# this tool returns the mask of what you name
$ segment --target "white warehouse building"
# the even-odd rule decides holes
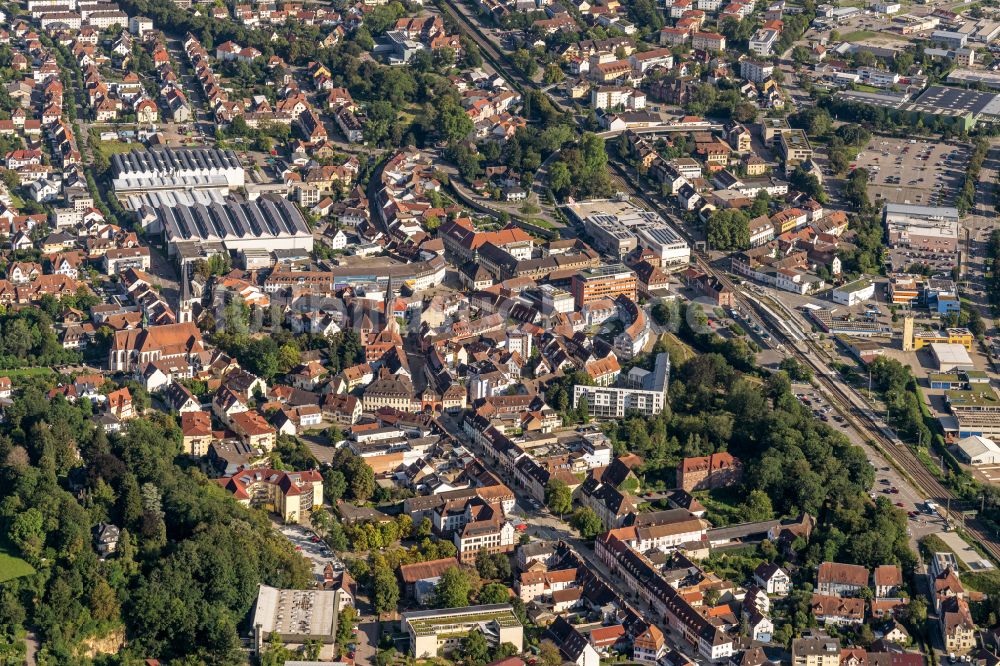
[[[836,303],[843,305],[850,306],[870,300],[875,295],[875,286],[873,282],[865,279],[861,279],[835,288],[831,290],[831,299]]]
[[[1000,447],[993,440],[980,436],[970,436],[960,440],[955,444],[957,456],[969,464],[975,466],[1000,464]]]
[[[245,186],[245,171],[234,151],[203,148],[156,148],[151,150],[133,151],[112,156],[111,165],[113,172],[112,185],[117,195],[160,190],[178,190],[209,189],[230,190]]]

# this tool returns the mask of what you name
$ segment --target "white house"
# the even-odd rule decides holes
[[[346,247],[348,242],[347,236],[342,229],[338,229],[336,233],[329,239],[329,244],[332,249],[342,249]]]
[[[769,594],[784,596],[788,594],[791,589],[791,579],[787,572],[782,568],[772,563],[762,563],[754,572],[754,581]]]

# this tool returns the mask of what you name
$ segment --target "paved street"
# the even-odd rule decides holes
[[[579,538],[567,524],[543,509],[536,511],[529,508],[528,497],[509,475],[498,469],[493,469],[515,494],[517,501],[513,514],[531,519],[526,521],[528,525],[527,533],[537,539],[566,542],[623,598],[646,617],[655,621],[661,630],[672,639],[669,644],[697,663],[701,663],[689,644],[678,633],[667,626],[649,604],[627,587],[621,577],[613,574],[596,556],[590,544]],[[479,451],[479,447],[466,437],[455,420],[450,415],[444,414],[439,420],[449,433],[459,438],[475,451]]]

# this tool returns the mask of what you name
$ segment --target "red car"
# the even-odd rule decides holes
[[[295,550],[297,551],[301,551],[302,549],[302,547],[297,545],[296,547],[295,545]]]
[[[898,502],[896,504],[897,507],[902,508],[906,505],[902,504],[904,503]]]

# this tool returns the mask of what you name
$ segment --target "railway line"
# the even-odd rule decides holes
[[[725,273],[711,266],[704,252],[693,252],[694,259],[701,269],[717,278],[732,290],[743,310],[759,320],[765,330],[770,329],[776,340],[783,340],[785,350],[813,369],[814,375],[827,393],[836,398],[830,402],[858,432],[865,434],[880,452],[902,471],[915,487],[925,496],[943,506],[956,499],[955,495],[937,479],[899,438],[885,428],[873,411],[856,392],[841,385],[827,366],[819,360],[808,336],[771,308],[761,299],[749,296],[737,288]],[[441,0],[437,6],[458,22],[479,47],[484,56],[497,71],[502,74],[523,94],[525,86],[540,90],[536,83],[512,71],[504,55],[462,11],[456,9],[448,0]],[[630,174],[615,162],[610,162],[612,183],[625,192],[631,192],[653,211],[662,207],[645,192],[638,189],[632,184]],[[1000,562],[1000,545],[975,521],[965,523],[966,530],[995,561]],[[671,223],[693,245],[693,240],[684,228],[673,218]],[[946,519],[954,517],[950,513]]]
[[[523,95],[526,87],[539,89],[538,85],[533,81],[517,73],[510,68],[506,57],[496,46],[493,41],[486,37],[479,26],[472,22],[464,12],[455,8],[449,0],[441,0],[435,5],[459,24],[463,30],[478,46],[482,55],[494,68],[499,73]]]
[[[834,372],[822,362],[807,335],[789,323],[789,319],[776,312],[761,299],[750,296],[736,286],[725,272],[713,267],[703,251],[693,251],[691,256],[700,269],[718,279],[736,295],[736,303],[774,335],[774,339],[783,342],[785,350],[812,369],[814,376],[830,397],[834,398],[831,403],[852,427],[867,437],[874,446],[904,474],[922,495],[944,507],[957,499],[954,493],[929,471],[904,442],[886,428],[875,413],[853,389],[846,388],[836,380]],[[964,521],[965,530],[995,561],[1000,562],[1000,544],[975,520]],[[662,208],[650,196],[633,185],[627,172],[619,164],[611,163],[614,171],[612,182],[639,198],[645,206],[653,210]],[[961,514],[953,510],[944,518],[963,522]],[[684,228],[674,222],[674,226],[689,242],[693,240]]]
[[[714,275],[737,295],[737,302],[745,307],[757,306],[756,311],[765,313],[764,318],[770,320],[770,329],[784,339],[790,352],[812,369],[815,377],[829,395],[836,398],[830,402],[852,426],[866,435],[885,456],[903,472],[923,495],[941,505],[946,505],[957,499],[952,491],[943,485],[899,438],[887,430],[873,410],[854,390],[843,386],[828,367],[817,358],[817,350],[810,350],[810,341],[803,335],[788,332],[794,329],[762,302],[747,296],[737,288],[724,272],[713,269],[700,252],[696,258],[702,269]],[[964,521],[966,531],[996,560],[1000,561],[1000,545],[975,521]],[[961,516],[952,511],[946,518],[961,520]]]

